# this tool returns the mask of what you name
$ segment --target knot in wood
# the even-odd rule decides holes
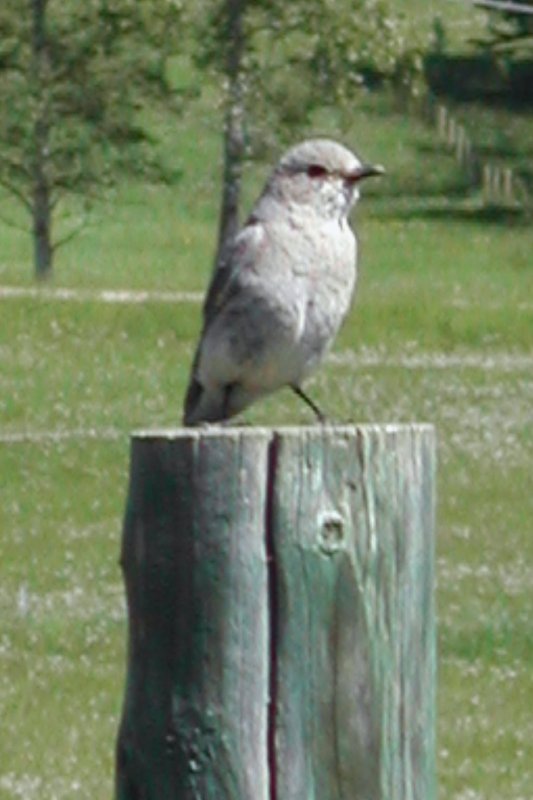
[[[344,539],[344,520],[341,514],[333,509],[319,513],[319,539],[320,549],[329,556],[338,551],[343,545]]]

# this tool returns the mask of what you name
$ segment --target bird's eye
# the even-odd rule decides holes
[[[319,164],[313,164],[308,166],[307,171],[307,175],[311,178],[319,178],[323,177],[327,175],[327,169]]]

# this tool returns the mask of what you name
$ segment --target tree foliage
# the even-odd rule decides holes
[[[268,128],[276,139],[294,135],[294,129],[308,121],[316,107],[351,103],[362,86],[380,83],[406,72],[409,59],[415,64],[415,51],[407,38],[402,20],[384,0],[358,0],[351,2],[332,0],[295,0],[289,3],[278,0],[215,0],[202,3],[202,14],[197,29],[197,62],[217,76],[227,77],[228,50],[233,47],[232,22],[240,16],[242,31],[240,72],[250,138],[261,129]]]
[[[350,108],[361,88],[391,80],[409,83],[421,65],[420,53],[405,34],[406,26],[385,0],[291,0],[204,0],[193,14],[193,22],[196,33],[196,61],[201,68],[208,71],[223,89],[225,125],[225,156],[223,196],[219,241],[219,255],[225,238],[235,230],[242,165],[246,156],[276,147],[281,143],[293,139],[308,125],[318,107]]]
[[[30,215],[35,246],[35,268],[40,277],[50,274],[54,249],[62,242],[53,236],[52,225],[59,206],[78,197],[87,208],[95,191],[126,174],[141,174],[155,179],[165,176],[154,156],[153,142],[139,121],[143,107],[160,103],[178,109],[178,101],[168,81],[166,65],[168,57],[175,52],[180,33],[181,5],[173,0],[91,0],[80,3],[67,3],[57,0],[2,0],[0,13],[0,185],[18,200]]]
[[[504,11],[493,9],[487,9],[488,38],[481,43],[496,55],[505,55],[516,59],[521,58],[531,59],[533,55],[533,2],[529,0],[515,0],[515,6],[524,6],[524,12],[518,11]]]

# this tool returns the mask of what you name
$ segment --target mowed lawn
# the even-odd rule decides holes
[[[355,144],[367,158],[385,163],[389,175],[371,187],[356,216],[361,240],[361,274],[356,304],[329,360],[308,386],[316,400],[339,422],[425,421],[436,424],[439,438],[438,578],[439,651],[438,768],[442,800],[518,800],[530,797],[533,780],[533,494],[533,229],[518,216],[481,210],[453,159],[436,148],[433,133],[377,101],[368,102],[352,131],[323,128]],[[122,699],[125,650],[125,608],[118,558],[128,470],[128,436],[135,427],[177,426],[201,308],[193,302],[112,303],[34,298],[0,298],[0,617],[0,719],[0,798],[105,800],[112,795],[114,743]],[[218,141],[211,129],[194,136],[186,125],[173,133],[184,178],[175,188],[123,186],[79,239],[59,254],[54,285],[85,289],[202,290],[209,274],[218,199]],[[0,243],[0,285],[30,285],[29,246],[22,237],[3,228]],[[245,414],[247,424],[310,423],[309,411],[288,392],[280,392]],[[268,169],[261,164],[249,172],[246,194],[251,198]]]

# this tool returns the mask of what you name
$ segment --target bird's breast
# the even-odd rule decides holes
[[[218,382],[237,382],[257,390],[269,390],[288,383],[297,383],[314,368],[330,345],[349,307],[355,281],[356,246],[353,234],[347,226],[343,231],[337,223],[320,227],[283,224],[265,226],[265,238],[260,257],[239,278],[239,288],[216,317],[206,334],[202,349],[199,368],[200,375],[208,374]]]

